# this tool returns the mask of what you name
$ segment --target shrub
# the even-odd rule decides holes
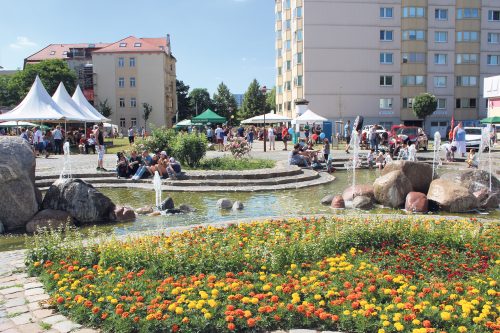
[[[200,135],[196,133],[183,133],[176,136],[172,146],[172,155],[179,161],[183,164],[193,168],[197,166],[205,155],[207,150],[207,140],[204,135]],[[168,151],[166,153],[170,155]]]
[[[172,129],[168,129],[165,127],[158,128],[153,128],[151,136],[146,138],[142,141],[134,145],[134,149],[140,152],[146,149],[152,152],[158,150],[162,151],[166,151],[169,156],[172,155],[173,150],[172,147],[174,143],[177,133]]]
[[[226,156],[225,157],[221,157],[206,159],[202,160],[197,167],[197,169],[206,170],[251,170],[267,168],[273,168],[275,165],[275,161],[263,159],[252,159],[246,158],[236,159],[232,157]]]
[[[249,144],[246,140],[246,139],[240,137],[236,137],[232,139],[231,139],[226,146],[226,150],[227,149],[232,153],[233,157],[237,158],[241,158],[248,154],[250,152],[251,148]]]

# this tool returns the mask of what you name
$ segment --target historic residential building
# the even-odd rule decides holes
[[[483,78],[500,73],[500,0],[360,0],[355,1],[335,0],[275,0],[277,112],[292,117],[296,116],[295,102],[304,99],[309,100],[309,109],[331,120],[345,120],[363,114],[366,123],[380,123],[388,127],[393,124],[423,125],[412,113],[412,104],[414,97],[423,92],[430,92],[438,97],[438,110],[427,120],[426,129],[432,133],[436,130],[445,131],[453,115],[457,120],[474,121],[487,115],[487,101],[482,95]]]

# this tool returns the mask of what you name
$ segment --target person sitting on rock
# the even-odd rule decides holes
[[[118,158],[116,167],[117,175],[118,178],[128,178],[130,174],[129,172],[128,161],[124,153],[122,152],[118,152],[117,155]]]
[[[409,155],[407,143],[405,142],[404,142],[398,153],[398,160],[408,160]]]
[[[371,148],[367,155],[367,161],[369,169],[372,169],[374,165],[375,157],[375,149],[373,148]]]
[[[299,144],[295,144],[293,149],[289,154],[289,165],[296,165],[302,167],[306,167],[310,165],[310,159],[308,155],[304,155],[305,153],[300,151],[300,146]]]
[[[87,141],[85,148],[86,154],[89,154],[89,151],[92,150],[92,151],[95,155],[96,151],[96,144],[95,137],[92,133]]]
[[[386,160],[385,159],[384,155],[382,151],[381,150],[375,160],[375,165],[379,168],[377,169],[382,170],[384,168]]]
[[[132,178],[132,180],[137,180],[143,178],[147,178],[152,174],[150,170],[150,169],[153,164],[153,159],[149,154],[148,150],[144,150],[141,155],[142,164]]]

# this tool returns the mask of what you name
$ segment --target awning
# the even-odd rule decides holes
[[[197,123],[203,124],[210,123],[224,123],[226,122],[226,118],[219,115],[209,109],[208,109],[201,114],[191,119],[192,122]]]
[[[496,116],[494,117],[490,117],[482,119],[480,122],[484,124],[495,124],[500,123],[500,117]]]
[[[268,113],[266,114],[265,115],[265,122],[268,123],[276,123],[289,122],[293,119],[285,116],[272,113]],[[244,124],[259,124],[264,123],[264,115],[258,115],[260,116],[255,116],[251,118],[242,121],[241,123]]]

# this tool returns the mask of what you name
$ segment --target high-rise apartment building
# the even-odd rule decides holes
[[[422,121],[416,118],[411,109],[414,97],[423,92],[430,92],[438,98],[438,107],[435,113],[426,120],[426,129],[432,132],[439,130],[444,134],[452,115],[458,120],[475,120],[486,116],[487,103],[482,94],[483,78],[500,74],[500,0],[358,0],[354,1],[334,0],[275,0],[276,24],[276,112],[292,117],[296,116],[295,102],[305,99],[309,101],[309,109],[332,120],[345,120],[363,114],[366,123],[378,123],[389,127],[394,124],[422,125]]]

